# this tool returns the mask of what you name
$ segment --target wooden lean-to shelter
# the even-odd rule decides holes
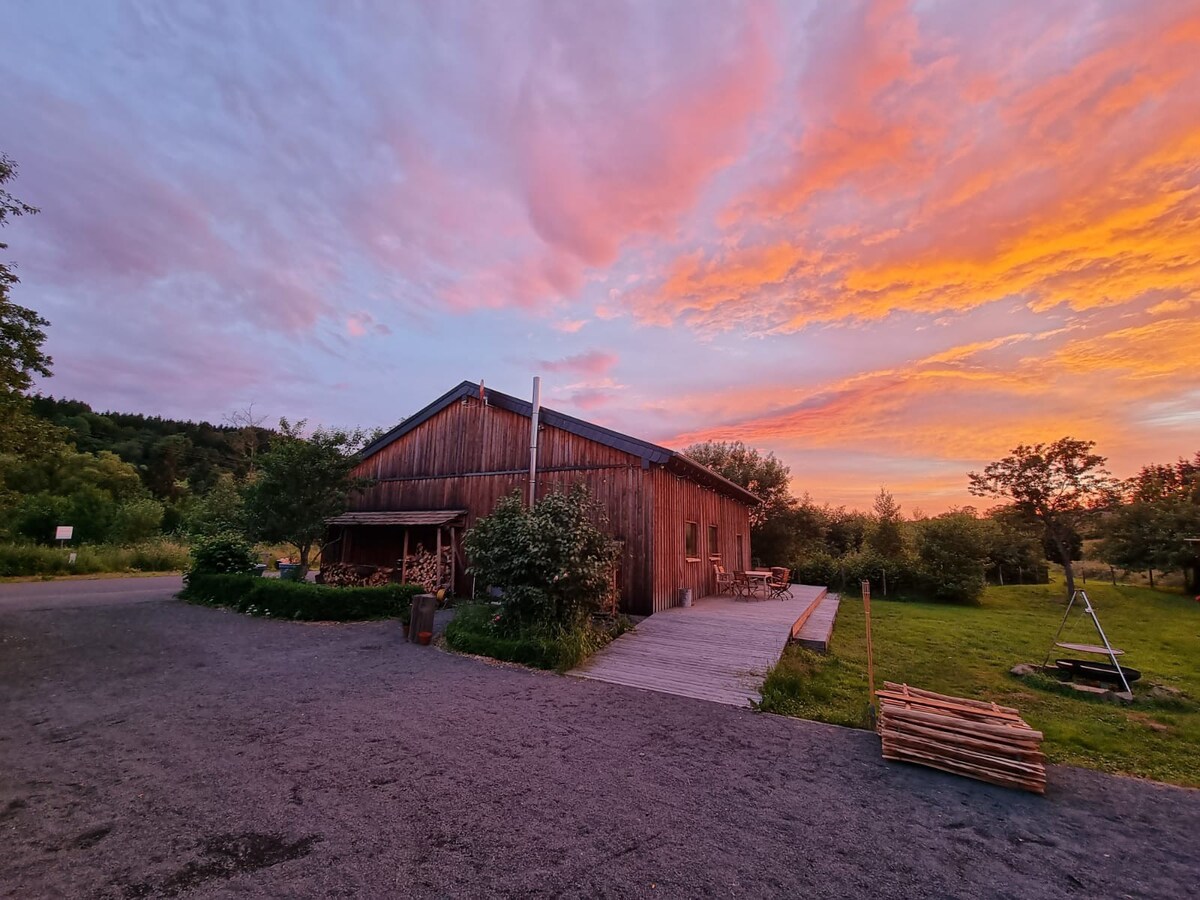
[[[529,490],[532,403],[466,380],[364,449],[355,474],[375,479],[375,485],[353,498],[350,510],[330,521],[324,560],[329,563],[400,567],[405,576],[413,566],[433,567],[436,581],[467,597],[475,590],[461,542],[465,531],[493,509],[500,496]],[[608,533],[623,545],[615,580],[623,611],[646,615],[678,603],[680,588],[690,588],[697,597],[715,592],[714,562],[732,571],[750,567],[750,508],[759,502],[756,496],[678,452],[542,407],[538,411],[535,491],[538,496],[582,482],[606,517]]]

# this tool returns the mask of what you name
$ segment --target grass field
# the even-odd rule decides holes
[[[1133,586],[1088,584],[1089,595],[1113,646],[1127,650],[1123,662],[1142,671],[1142,680],[1133,686],[1137,701],[1130,707],[1080,695],[1046,679],[1017,679],[1008,672],[1015,663],[1041,663],[1065,609],[1061,584],[989,588],[978,607],[873,600],[872,626],[877,687],[885,680],[905,682],[926,689],[1017,706],[1032,726],[1044,732],[1047,760],[1200,788],[1200,604],[1188,597]],[[864,616],[860,599],[846,596],[841,606],[828,657],[790,646],[763,686],[763,710],[856,727],[865,726],[867,694]],[[1076,619],[1074,610],[1063,639],[1092,643],[1096,640],[1089,621]],[[1182,689],[1183,698],[1152,699],[1147,694],[1154,683]]]

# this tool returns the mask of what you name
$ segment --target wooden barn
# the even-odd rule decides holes
[[[357,474],[375,479],[375,485],[354,498],[349,511],[331,521],[324,561],[356,564],[436,568],[438,581],[451,586],[458,595],[471,595],[473,586],[461,538],[477,519],[491,512],[500,496],[529,490],[533,403],[464,381],[363,450]],[[749,511],[758,501],[755,495],[675,451],[539,407],[535,489],[538,496],[583,482],[607,517],[609,533],[624,546],[616,578],[622,610],[645,615],[677,604],[681,588],[691,588],[697,597],[715,592],[713,563],[720,563],[730,570],[750,567]]]

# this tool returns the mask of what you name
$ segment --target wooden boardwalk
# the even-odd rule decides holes
[[[777,662],[791,635],[815,612],[826,593],[826,588],[793,584],[793,600],[738,601],[726,596],[700,598],[692,608],[674,607],[655,613],[569,674],[590,679],[744,707],[760,699],[759,688],[768,670]]]
[[[838,594],[827,593],[814,610],[796,636],[797,642],[809,649],[824,653],[828,651],[830,641],[841,599]]]

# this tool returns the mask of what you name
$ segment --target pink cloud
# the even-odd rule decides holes
[[[538,365],[546,371],[568,373],[575,376],[589,378],[597,378],[606,374],[618,363],[619,359],[615,354],[595,350],[580,353],[557,360],[541,360]]]

